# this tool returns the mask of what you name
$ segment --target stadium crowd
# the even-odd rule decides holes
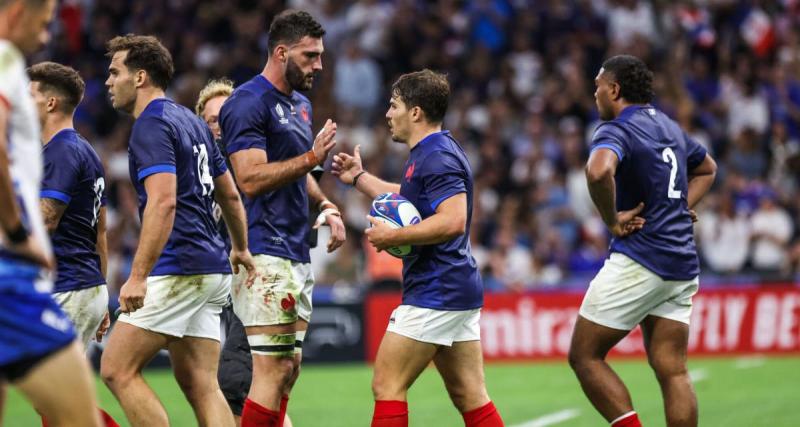
[[[359,144],[367,166],[378,175],[399,181],[405,146],[391,142],[383,115],[388,103],[388,87],[400,73],[427,67],[447,73],[454,91],[445,123],[470,156],[477,182],[472,247],[488,290],[517,290],[574,283],[585,286],[606,258],[609,236],[591,204],[583,171],[592,132],[599,120],[593,98],[593,80],[604,58],[624,51],[643,58],[656,73],[657,106],[674,117],[691,136],[708,148],[720,166],[715,188],[698,209],[697,235],[706,278],[730,281],[787,279],[800,273],[800,7],[799,1],[717,0],[693,1],[597,0],[554,1],[510,0],[419,1],[247,0],[228,2],[208,0],[66,0],[61,4],[53,40],[43,57],[75,67],[86,80],[86,95],[76,114],[76,128],[93,144],[105,163],[109,201],[109,286],[116,290],[124,280],[136,245],[139,223],[135,193],[128,178],[127,143],[133,120],[113,111],[104,84],[107,74],[104,42],[121,33],[155,34],[174,55],[177,76],[167,96],[191,108],[207,79],[227,76],[238,84],[261,71],[266,55],[266,32],[271,18],[287,7],[308,10],[327,28],[322,74],[311,96],[316,131],[329,116],[339,123],[337,152]],[[347,245],[332,255],[320,250],[311,252],[319,284],[390,283],[400,277],[400,263],[387,255],[374,253],[361,241],[369,205],[352,190],[326,174],[321,186],[343,210],[348,228]]]

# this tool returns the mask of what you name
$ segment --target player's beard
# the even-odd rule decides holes
[[[303,73],[299,66],[289,57],[287,64],[286,77],[287,81],[292,89],[304,91],[311,89],[313,84],[313,72],[307,74]]]

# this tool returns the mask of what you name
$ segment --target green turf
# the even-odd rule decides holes
[[[690,365],[692,371],[702,370],[706,377],[696,383],[700,407],[700,426],[752,427],[756,426],[793,427],[800,426],[800,357],[766,358],[763,364],[742,369],[737,366],[737,359],[714,359],[694,358]],[[496,364],[487,366],[486,373],[489,391],[508,426],[520,424],[541,416],[568,409],[581,411],[578,417],[552,425],[563,426],[607,426],[594,411],[582,394],[574,377],[566,364],[553,361],[533,364]],[[370,390],[371,370],[365,365],[306,366],[293,395],[289,412],[297,427],[345,427],[369,425],[372,409]],[[450,405],[440,379],[434,370],[429,369],[419,379],[410,392],[411,426],[462,426],[461,418]],[[635,406],[647,427],[664,426],[660,396],[657,384],[644,361],[615,361],[611,363],[632,391]],[[174,426],[196,426],[190,407],[185,402],[170,373],[165,371],[149,371],[146,378],[164,402]],[[37,426],[36,417],[20,396],[12,390],[6,406],[5,427]],[[105,387],[97,382],[101,403],[118,421],[123,419],[121,410]]]

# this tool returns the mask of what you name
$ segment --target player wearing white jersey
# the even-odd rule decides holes
[[[70,322],[49,294],[52,284],[48,276],[53,266],[53,259],[39,208],[39,184],[42,173],[40,130],[35,108],[29,93],[29,82],[25,72],[24,54],[36,51],[49,37],[47,27],[52,18],[56,0],[0,0],[0,117],[0,230],[0,337],[0,381],[7,381],[19,388],[52,426],[100,426],[89,368]]]

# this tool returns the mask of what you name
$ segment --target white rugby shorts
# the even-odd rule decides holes
[[[439,345],[450,346],[455,342],[474,341],[480,341],[480,308],[470,310],[452,311],[438,310],[407,305],[400,305],[391,314],[387,331],[392,332],[422,342]]]
[[[610,328],[622,330],[632,330],[649,315],[665,318],[689,324],[692,307],[692,298],[698,289],[698,277],[684,281],[674,281],[664,280],[632,259],[620,253],[612,253],[591,283],[586,293],[579,311],[581,316],[593,322]]]
[[[147,278],[147,290],[143,307],[132,313],[122,314],[118,320],[151,331],[180,338],[187,336],[220,340],[220,315],[222,308],[226,305],[232,277],[230,274],[206,274],[202,275],[182,275],[152,276]]]
[[[254,256],[256,268],[259,275],[254,284],[249,288],[244,284],[248,273],[241,267],[239,273],[235,276],[231,293],[234,311],[244,326],[268,326],[294,323],[299,319],[309,322],[311,318],[312,308],[312,295],[314,283],[313,272],[309,263],[302,263],[271,255],[259,254]]]
[[[96,333],[102,322],[107,310],[109,300],[107,286],[104,284],[89,288],[78,290],[53,293],[53,298],[61,307],[74,324],[76,332],[84,347],[84,351],[88,349],[89,342],[95,337]]]

